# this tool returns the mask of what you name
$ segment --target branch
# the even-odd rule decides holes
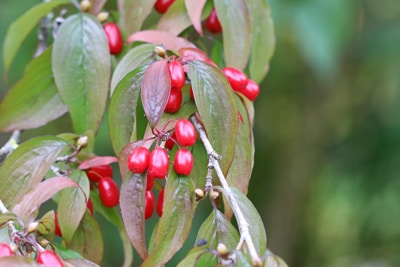
[[[19,130],[15,130],[12,134],[9,139],[0,149],[0,166],[3,162],[8,156],[10,154],[18,147],[18,143],[20,138],[21,131]]]
[[[239,227],[240,236],[240,240],[237,248],[240,249],[243,243],[246,243],[254,266],[262,266],[262,261],[258,255],[253,241],[250,234],[249,228],[249,224],[245,218],[227,182],[218,161],[221,157],[214,150],[209,140],[205,130],[202,125],[198,120],[196,116],[191,116],[190,119],[193,124],[197,130],[209,157],[209,159],[215,171],[224,190],[229,203],[234,213],[237,222]]]

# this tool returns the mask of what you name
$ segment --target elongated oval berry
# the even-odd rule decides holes
[[[182,146],[192,146],[195,144],[196,140],[196,131],[194,127],[191,122],[185,119],[181,119],[177,121],[175,128],[176,139],[178,143]]]
[[[147,190],[145,194],[145,219],[149,219],[152,215],[154,211],[155,204],[154,200],[154,196],[151,190]]]
[[[99,195],[102,202],[105,207],[113,207],[119,204],[119,190],[117,185],[115,181],[108,177],[104,177],[99,181],[98,185]]]
[[[161,14],[164,14],[172,4],[175,0],[157,0],[155,4],[154,3],[154,7],[157,12]]]
[[[39,252],[39,253],[37,257],[37,262],[47,267],[64,267],[63,263],[61,261],[57,255],[54,252],[47,250]]]
[[[178,149],[175,155],[174,164],[173,166],[176,173],[182,175],[186,176],[190,175],[191,172],[193,168],[194,161],[193,156],[191,152],[185,148],[181,148],[179,149]]]
[[[86,173],[89,180],[93,182],[97,182],[104,177],[112,177],[113,175],[112,167],[109,165],[102,165],[94,167],[93,167],[87,170]]]
[[[175,88],[181,90],[182,88],[185,84],[185,75],[183,67],[181,63],[175,60],[168,63],[168,68],[170,76],[171,82],[171,88]]]
[[[248,83],[246,87],[242,92],[243,95],[247,97],[250,101],[254,101],[257,97],[260,91],[260,88],[258,84],[252,80],[249,79]]]
[[[159,217],[161,217],[163,213],[164,199],[164,194],[165,188],[162,188],[162,189],[159,194],[158,197],[156,207],[156,211]]]
[[[149,166],[148,171],[149,174],[157,178],[165,178],[165,177],[168,173],[169,162],[169,158],[167,153],[165,149],[156,146],[150,154]]]
[[[110,22],[103,25],[103,29],[107,37],[108,42],[110,51],[111,54],[116,55],[117,55],[122,51],[123,47],[123,38],[120,30],[117,24],[112,22]]]
[[[179,111],[182,101],[182,93],[181,89],[171,88],[170,94],[164,111],[171,114],[176,112]]]
[[[10,247],[7,243],[0,243],[0,257],[12,256],[13,254],[13,252]]]
[[[245,73],[244,74],[241,70],[231,67],[226,67],[222,69],[223,72],[227,78],[233,90],[242,93],[245,89],[248,83],[248,78]]]
[[[127,166],[128,164],[128,169],[133,173],[143,173],[148,167],[150,154],[149,150],[145,147],[138,147],[134,149],[133,149],[129,156],[128,157]]]
[[[205,22],[205,27],[208,31],[212,33],[217,34],[222,32],[222,27],[218,18],[215,8],[214,7],[210,14],[207,18]]]

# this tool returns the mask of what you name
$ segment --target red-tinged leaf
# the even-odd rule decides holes
[[[144,30],[146,31],[141,31],[133,34],[128,38],[127,42],[130,43],[138,41],[153,43],[159,45],[163,44],[166,49],[173,51],[177,51],[181,48],[190,47],[195,47],[195,45],[190,42],[182,37],[178,37],[170,32],[154,30]]]
[[[51,57],[52,49],[50,48],[33,60],[27,65],[23,79],[14,85],[2,101],[0,105],[0,131],[11,131],[19,129],[23,129],[36,128],[45,124],[59,117],[67,112],[67,108],[62,101],[55,85],[51,68]]]
[[[189,18],[184,4],[184,0],[176,0],[168,9],[166,13],[161,17],[157,25],[157,30],[169,32],[177,36],[184,30],[192,24]]]
[[[111,59],[107,39],[100,23],[90,15],[80,13],[68,17],[58,30],[52,53],[53,73],[58,90],[64,102],[68,107],[71,116],[73,127],[75,132],[81,134],[88,130],[96,132],[101,122],[105,108],[108,95],[111,67],[110,69]]]
[[[146,175],[140,174],[133,174],[129,173],[124,179],[121,187],[120,202],[121,213],[127,234],[132,244],[141,258],[144,259],[148,256],[145,237],[145,226],[144,209],[146,185]]]
[[[13,207],[12,211],[19,216],[19,218],[25,222],[28,222],[29,220],[34,218],[36,213],[39,209],[42,204],[51,198],[57,193],[61,190],[70,187],[78,187],[78,184],[69,178],[63,177],[55,177],[46,180],[38,184],[29,190],[17,204]]]
[[[130,73],[142,66],[150,64],[152,60],[154,54],[155,44],[143,44],[138,46],[137,46],[130,50],[121,60],[118,64],[114,71],[112,76],[111,83],[110,95],[112,96],[114,91],[120,82]]]
[[[223,38],[224,50],[226,66],[235,67],[242,70],[245,68],[250,54],[251,40],[251,24],[249,8],[246,0],[219,0],[214,2],[215,6],[223,31]]]
[[[86,212],[83,219],[71,241],[67,247],[79,253],[85,258],[99,265],[103,257],[104,249],[104,245],[102,236],[100,228],[96,220],[93,216]]]
[[[238,110],[238,117],[240,113],[240,116],[238,130],[236,137],[234,157],[233,161],[226,178],[227,181],[230,186],[238,188],[242,193],[247,194],[248,187],[254,163],[254,139],[252,130],[246,107],[244,102],[249,101],[244,97],[242,98],[236,95],[235,96],[236,102]],[[231,218],[233,213],[225,198],[224,199],[224,212],[227,217]]]
[[[100,267],[99,265],[91,261],[84,259],[78,258],[74,258],[72,259],[65,260],[63,261],[69,265],[67,266],[80,267]]]
[[[197,48],[191,48],[185,47],[178,50],[178,52],[179,56],[183,62],[185,62],[193,60],[197,60],[204,61],[208,58],[207,54],[203,51]]]
[[[182,246],[190,232],[196,203],[194,199],[194,183],[189,177],[179,177],[172,171],[169,176],[165,188],[163,214],[159,221],[155,238],[155,246],[148,258],[144,260],[142,267],[147,267],[162,266],[169,261],[172,257]]]
[[[91,14],[96,15],[101,12],[103,8],[107,1],[108,0],[91,0],[91,11],[90,9]]]
[[[269,68],[269,62],[274,52],[276,39],[275,40],[274,25],[271,14],[270,7],[267,0],[250,0],[248,1],[251,13],[251,29],[252,33],[251,38],[251,51],[249,69],[251,79],[259,83],[261,82],[267,73]]]
[[[37,263],[36,263],[34,259],[30,257],[20,256],[9,256],[5,257],[1,257],[0,260],[0,266],[27,267],[42,267],[44,266]]]
[[[19,49],[21,45],[26,38],[29,34],[36,26],[39,22],[41,18],[47,15],[50,11],[58,6],[71,3],[71,0],[53,0],[55,1],[41,3],[33,7],[25,13],[19,18],[10,25],[7,31],[6,35],[4,39],[3,54],[5,74],[6,77],[11,64]]]
[[[158,121],[164,112],[167,103],[171,88],[171,83],[170,76],[168,68],[168,63],[167,59],[163,59],[165,60],[156,61],[151,64],[146,70],[141,84],[141,98],[146,117],[149,123],[152,128],[156,127]]]
[[[190,71],[189,76],[191,80],[196,105],[202,121],[211,143],[216,152],[223,156],[220,162],[222,170],[226,174],[230,166],[234,156],[234,145],[236,140],[236,136],[238,128],[238,115],[233,91],[223,73],[217,68],[204,62],[195,60],[189,62]]]
[[[132,141],[137,139],[137,120],[138,118],[137,111],[140,100],[140,92],[142,79],[147,66],[140,67],[127,74],[117,85],[110,102],[108,115],[109,131],[111,142],[116,155],[119,155],[124,146]]]
[[[117,157],[109,156],[94,156],[96,157],[89,158],[83,161],[78,167],[79,169],[84,170],[94,167],[104,165],[108,165],[112,163],[118,162],[118,158]]]
[[[87,209],[87,204],[89,197],[90,192],[90,188],[89,181],[84,171],[75,170],[70,174],[70,178],[76,182],[80,187],[65,189],[67,190],[62,191],[60,197],[58,201],[58,205],[57,209],[58,213],[58,219],[61,231],[63,235],[63,239],[68,243],[72,238],[80,223]]]
[[[148,16],[152,10],[156,0],[118,0],[118,9],[120,13],[120,23],[122,28],[127,34],[131,34],[140,30],[144,21]]]
[[[44,136],[31,139],[20,145],[3,163],[0,167],[0,193],[1,199],[7,208],[10,208],[16,205],[30,189],[36,186],[43,178],[62,150],[67,144],[63,139],[50,136]]]
[[[185,3],[188,15],[194,27],[198,33],[202,36],[203,32],[201,24],[201,17],[203,9],[207,1],[205,0],[199,0],[195,1],[189,0],[185,0]]]

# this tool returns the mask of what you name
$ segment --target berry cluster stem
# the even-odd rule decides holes
[[[240,239],[238,247],[241,247],[244,242],[247,244],[248,250],[251,257],[252,261],[255,266],[261,266],[262,261],[257,253],[254,243],[250,234],[249,228],[249,224],[245,218],[242,211],[239,206],[234,196],[219,164],[218,160],[220,157],[214,150],[209,140],[205,130],[202,125],[198,120],[196,116],[191,116],[190,119],[193,124],[197,130],[209,157],[209,159],[215,171],[224,190],[229,203],[233,211],[238,224],[240,235]]]

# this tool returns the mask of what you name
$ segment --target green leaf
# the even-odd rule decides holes
[[[78,227],[84,215],[87,208],[87,201],[88,201],[90,192],[89,181],[84,171],[75,170],[68,176],[79,185],[79,187],[66,189],[67,190],[62,191],[58,202],[57,213],[58,211],[58,219],[61,231],[63,235],[63,239],[68,243],[70,241]]]
[[[0,114],[2,114],[0,120],[0,131],[11,131],[19,129],[23,129],[36,128],[63,115],[67,111],[67,107],[63,103],[55,85],[51,68],[51,55],[52,49],[50,48],[33,60],[27,65],[23,79],[13,86],[5,97],[0,105]]]
[[[11,213],[0,213],[0,228],[3,228],[6,224],[9,221],[13,221],[17,220],[17,216],[15,214]]]
[[[97,131],[102,119],[108,95],[111,68],[110,63],[111,59],[107,40],[101,25],[97,20],[90,15],[86,14],[77,14],[67,18],[58,31],[53,50],[52,58],[54,78],[59,92],[64,102],[68,107],[72,120],[73,127],[75,132],[81,134],[88,130]]]
[[[264,261],[264,267],[288,267],[288,266],[284,260],[283,260],[279,257],[273,254],[271,251],[267,250],[266,255],[266,257]]]
[[[229,185],[233,187],[238,188],[242,193],[247,194],[248,187],[251,176],[252,170],[254,163],[254,139],[252,130],[248,116],[246,108],[243,101],[249,101],[236,95],[235,94],[236,103],[238,108],[239,122],[238,131],[236,136],[235,151],[234,158],[228,173],[226,179]],[[224,198],[225,215],[230,219],[232,215],[232,211],[229,205]]]
[[[143,79],[141,83],[141,97],[142,103],[146,116],[151,128],[155,128],[159,119],[160,119],[164,112],[165,107],[167,103],[170,92],[171,87],[171,83],[170,76],[168,68],[168,63],[167,59],[163,59],[165,60],[156,61],[151,64],[146,70],[144,74]]]
[[[235,267],[253,267],[254,265],[252,264],[250,259],[249,256],[242,251],[236,251],[238,250],[234,251],[234,252],[236,256]]]
[[[40,218],[37,232],[42,236],[48,240],[53,240],[54,236],[55,228],[55,212],[52,210],[50,210]]]
[[[213,254],[209,253],[205,245],[200,247],[195,247],[191,249],[183,260],[178,263],[177,267],[199,266],[217,266],[216,264],[212,263],[210,265],[208,259],[214,256]],[[203,261],[203,258],[207,258],[206,261]]]
[[[85,258],[96,263],[96,264],[100,264],[103,256],[104,250],[104,245],[101,233],[100,228],[96,220],[88,212],[84,215],[83,219],[71,241],[68,245],[68,248],[74,250],[80,254]]]
[[[249,69],[251,79],[258,83],[260,83],[268,72],[269,66],[269,62],[274,52],[276,39],[275,40],[274,25],[271,14],[270,7],[267,0],[250,0],[248,1],[251,13],[251,51]]]
[[[235,67],[242,70],[245,68],[249,57],[251,44],[251,25],[249,8],[246,0],[219,0],[214,2],[215,6],[223,31],[223,40],[226,66]]]
[[[120,192],[120,204],[121,212],[126,231],[132,244],[141,258],[144,259],[148,256],[145,237],[145,231],[144,206],[145,200],[146,180],[146,176],[142,174],[132,174],[130,173],[124,177]]]
[[[95,263],[85,259],[79,258],[70,258],[72,259],[65,260],[63,261],[73,266],[78,267],[99,267],[99,265]]]
[[[124,146],[129,143],[132,139],[136,139],[136,120],[137,116],[136,112],[139,100],[140,100],[140,92],[142,79],[147,66],[143,66],[136,69],[127,74],[118,84],[113,94],[110,102],[108,115],[109,131],[111,142],[116,155],[119,155]]]
[[[155,46],[154,44],[144,44],[137,46],[130,50],[122,59],[118,64],[113,73],[111,81],[111,86],[110,95],[112,96],[114,91],[118,85],[128,74],[142,66],[150,64],[152,62]]]
[[[31,187],[29,191],[25,193],[21,200],[13,207],[13,211],[22,221],[27,222],[35,218],[35,215],[38,211],[41,205],[52,197],[61,190],[70,187],[77,187],[78,185],[72,180],[68,178],[64,177],[54,177],[41,182],[36,185]]]
[[[73,250],[67,248],[61,244],[55,243],[53,243],[53,245],[57,250],[57,252],[61,255],[64,260],[64,261],[70,259],[75,259],[82,258],[82,255],[81,255],[77,252]]]
[[[43,265],[36,263],[33,258],[29,257],[21,256],[9,256],[5,257],[1,257],[0,260],[0,266],[9,266],[28,267],[42,267]]]
[[[30,32],[34,29],[39,22],[41,18],[48,14],[52,9],[56,7],[61,5],[70,3],[70,0],[54,0],[50,2],[44,2],[37,5],[33,7],[25,13],[19,18],[10,25],[7,31],[6,36],[4,40],[3,53],[5,76],[6,76],[11,64],[17,53],[21,45]]]
[[[63,139],[50,136],[44,136],[31,139],[20,145],[3,163],[0,167],[0,193],[1,199],[7,208],[12,207],[19,202],[26,193],[40,182],[56,159],[62,150],[67,144]]]
[[[155,246],[148,258],[143,263],[142,267],[146,267],[161,266],[171,259],[174,254],[181,248],[189,233],[192,224],[192,220],[194,213],[194,208],[196,204],[194,198],[194,184],[192,180],[186,177],[177,177],[174,171],[171,171],[165,188],[163,214],[159,221],[155,238]]]
[[[157,26],[157,30],[170,32],[175,35],[178,35],[184,30],[191,25],[191,21],[186,11],[186,6],[185,8],[184,0],[176,0],[168,9],[166,13],[162,16],[158,22]]]
[[[154,4],[157,0],[118,0],[118,9],[120,13],[120,24],[122,28],[127,34],[131,34],[135,32],[139,31],[144,21],[153,9]]]
[[[197,108],[211,144],[216,152],[224,157],[220,161],[222,170],[226,174],[232,162],[234,154],[234,148],[238,126],[237,110],[233,92],[227,80],[222,72],[215,67],[201,61],[189,61],[190,71],[189,76],[191,80],[195,100]]]

